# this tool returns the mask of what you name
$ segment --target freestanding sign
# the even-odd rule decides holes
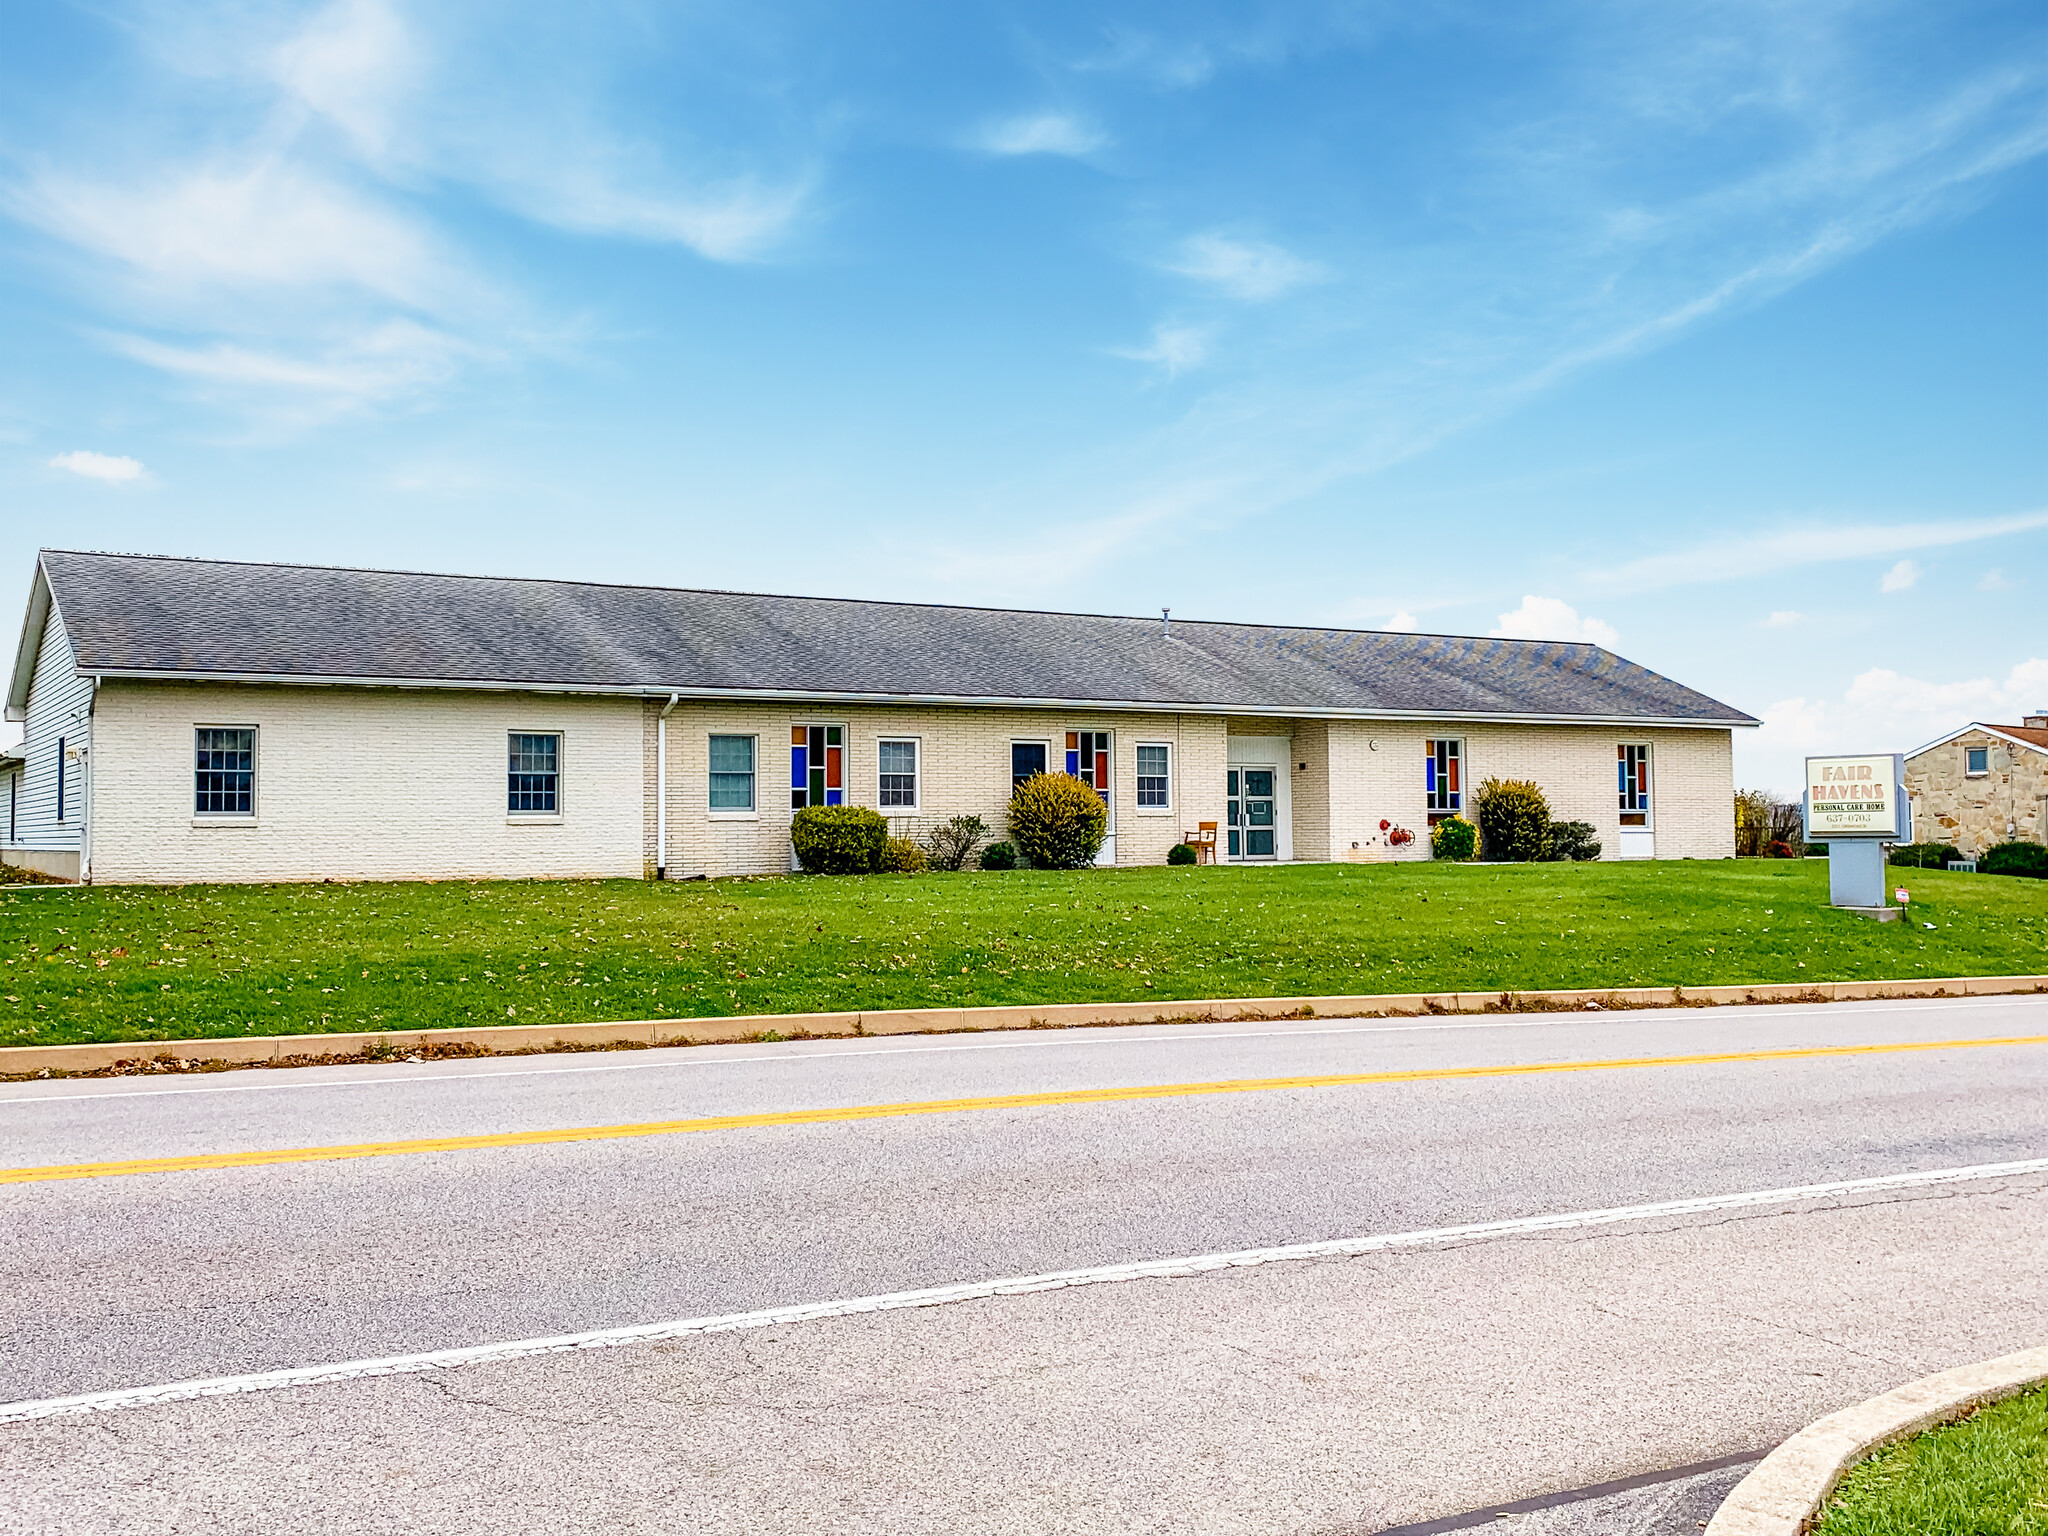
[[[1806,840],[1828,843],[1831,905],[1871,909],[1885,909],[1884,845],[1911,841],[1911,816],[1903,780],[1903,756],[1894,754],[1807,758],[1806,762],[1805,831]]]

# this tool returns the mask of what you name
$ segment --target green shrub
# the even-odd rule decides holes
[[[2048,845],[2022,841],[2012,841],[1994,846],[1979,856],[1978,867],[1980,873],[2002,874],[2033,878],[2048,878]]]
[[[907,873],[921,873],[927,868],[927,857],[924,849],[917,843],[907,838],[888,837],[885,842],[877,868],[884,872]]]
[[[1011,870],[1018,866],[1019,854],[1014,844],[1004,841],[991,844],[982,850],[978,860],[980,868],[987,871]]]
[[[1430,831],[1430,845],[1433,858],[1455,861],[1469,860],[1476,854],[1478,843],[1478,830],[1472,823],[1459,816],[1452,816],[1438,822]]]
[[[1546,797],[1534,782],[1488,778],[1481,784],[1475,799],[1483,856],[1491,862],[1522,862],[1543,858],[1549,842],[1550,817]]]
[[[791,838],[799,863],[807,873],[842,874],[868,873],[878,869],[888,837],[888,823],[879,813],[869,808],[849,806],[810,806],[797,811],[791,821]]]
[[[1092,864],[1106,835],[1106,807],[1096,791],[1078,778],[1064,774],[1035,774],[1018,785],[1009,804],[1008,819],[1011,836],[1022,854],[1036,867],[1050,869],[1078,869]]]
[[[1592,825],[1583,821],[1551,822],[1545,858],[1556,861],[1588,861],[1598,859],[1602,850]]]
[[[1186,843],[1177,843],[1170,848],[1167,857],[1167,864],[1175,866],[1184,866],[1198,864],[1198,854],[1194,847]]]
[[[986,823],[978,816],[955,816],[928,833],[925,849],[931,867],[954,872],[962,869],[988,831]]]
[[[1951,861],[1963,858],[1956,845],[1927,842],[1896,846],[1888,851],[1887,862],[1895,866],[1942,869]]]

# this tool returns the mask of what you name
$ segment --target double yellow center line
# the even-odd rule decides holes
[[[1775,1050],[1252,1079],[1047,1092],[695,1118],[615,1125],[5,1169],[0,1169],[0,1185],[158,1173],[173,1173],[417,1154],[526,1147],[668,1135],[838,1123],[919,1116],[1193,1097],[1212,1095],[1647,1068],[1708,1065],[2048,1044],[2048,1035],[1780,1049]]]

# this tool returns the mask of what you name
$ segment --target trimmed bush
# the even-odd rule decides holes
[[[874,809],[850,806],[808,806],[797,811],[791,821],[791,839],[801,868],[811,874],[855,874],[872,872],[880,868],[884,847],[888,840],[888,822]]]
[[[1019,861],[1018,851],[1014,844],[1005,841],[991,844],[982,850],[978,862],[981,869],[988,871],[1002,871],[1017,868]]]
[[[2048,878],[2048,845],[2022,841],[2012,841],[1994,846],[1978,857],[1979,873],[2003,874],[2032,878]]]
[[[1478,830],[1472,823],[1459,816],[1452,816],[1438,822],[1430,831],[1430,845],[1433,858],[1454,861],[1470,860],[1476,854],[1478,843]]]
[[[1036,867],[1050,869],[1081,869],[1093,863],[1106,834],[1106,807],[1096,791],[1078,778],[1064,774],[1040,773],[1025,779],[1014,791],[1008,810],[1009,831],[1020,852]]]
[[[1170,848],[1166,862],[1172,866],[1186,866],[1198,864],[1198,854],[1194,847],[1186,843],[1177,843]]]
[[[1480,785],[1475,801],[1484,859],[1499,862],[1524,862],[1543,858],[1549,843],[1550,817],[1546,797],[1534,782],[1488,778]]]
[[[907,873],[921,873],[927,868],[926,851],[916,842],[906,838],[889,837],[885,841],[878,867],[882,872]]]
[[[1963,858],[1956,845],[1927,842],[1895,846],[1888,851],[1887,862],[1893,866],[1943,869],[1949,861]]]
[[[1602,848],[1591,824],[1581,821],[1551,822],[1546,857],[1554,861],[1587,861],[1599,859]]]

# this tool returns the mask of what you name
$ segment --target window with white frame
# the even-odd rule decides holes
[[[532,815],[553,816],[559,814],[561,736],[556,733],[514,732],[508,734],[508,753],[507,810],[509,815]]]
[[[256,729],[201,727],[195,729],[195,814],[202,816],[252,816]]]
[[[1170,750],[1167,744],[1141,744],[1136,749],[1137,805],[1142,809],[1152,808],[1165,809],[1170,807]]]
[[[878,741],[878,803],[882,809],[915,810],[918,806],[918,741],[913,738],[885,738]]]
[[[1651,803],[1650,748],[1643,744],[1618,744],[1618,777],[1620,825],[1624,827],[1647,827]]]
[[[1971,776],[1986,776],[1989,770],[1989,747],[1968,747],[1966,751],[1966,775]]]
[[[1029,778],[1048,771],[1049,742],[1044,740],[1018,740],[1011,743],[1011,779],[1013,791]]]
[[[755,811],[755,774],[756,738],[751,735],[711,735],[709,739],[709,766],[708,805],[711,812],[742,813]]]

